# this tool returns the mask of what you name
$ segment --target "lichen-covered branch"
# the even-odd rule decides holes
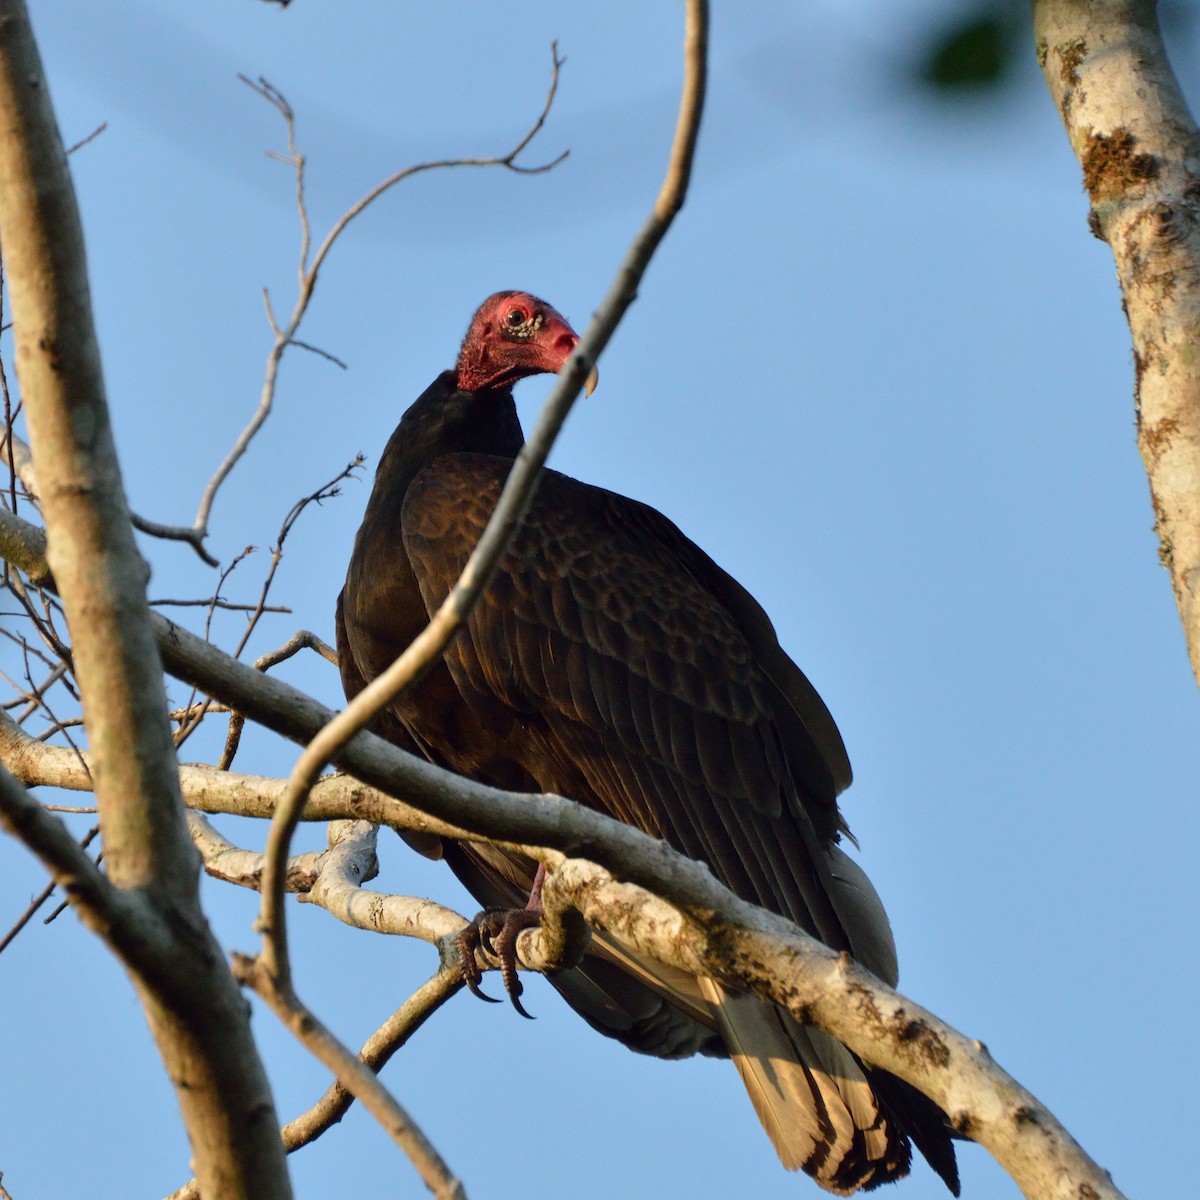
[[[1200,138],[1171,68],[1157,22],[1154,0],[1035,0],[1034,13],[1038,58],[1079,162],[1091,204],[1089,227],[1112,249],[1133,341],[1138,442],[1149,480],[1162,561],[1169,570],[1195,675],[1200,682],[1200,355],[1195,351],[1200,342]]]
[[[48,534],[47,557],[66,610],[92,755],[111,883],[171,930],[170,955],[158,955],[130,943],[128,921],[99,929],[130,971],[179,1101],[204,1190],[214,1196],[281,1200],[291,1196],[269,1091],[249,1030],[245,1007],[198,906],[197,857],[187,836],[166,712],[164,684],[145,597],[146,569],[136,551],[112,439],[91,312],[81,225],[44,74],[23,0],[0,0],[0,231],[13,314],[18,371]],[[180,988],[170,958],[190,962],[191,988]]]

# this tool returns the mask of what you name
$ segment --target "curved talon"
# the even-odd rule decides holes
[[[509,910],[492,908],[478,914],[471,924],[459,934],[456,940],[464,982],[470,991],[479,998],[495,1003],[500,1001],[485,994],[479,987],[482,976],[475,961],[475,950],[485,947],[499,961],[503,983],[513,1006],[518,1013],[527,1019],[536,1019],[525,1010],[519,999],[524,989],[518,975],[517,938],[524,929],[537,927],[541,922],[540,906],[536,909]]]
[[[472,979],[464,975],[464,981],[468,989],[476,998],[489,1003],[502,1003],[499,998],[493,997],[484,992],[478,983]]]
[[[475,961],[475,951],[481,943],[480,920],[486,914],[481,914],[456,937],[455,942],[459,957],[460,969],[464,983],[470,992],[479,999],[491,1003],[499,1003],[500,1000],[485,993],[480,986],[482,974]]]
[[[519,999],[524,989],[518,975],[517,964],[517,938],[523,930],[540,926],[542,911],[526,908],[505,913],[499,932],[493,940],[493,949],[501,965],[502,980],[513,1006],[519,1014],[528,1019],[535,1019],[524,1009]]]

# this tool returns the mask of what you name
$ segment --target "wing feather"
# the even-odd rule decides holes
[[[777,730],[780,690],[760,667],[748,636],[704,571],[705,561],[664,517],[624,498],[547,471],[520,533],[446,661],[463,694],[532,716],[537,735],[527,738],[528,760],[520,764],[546,788],[560,790],[647,831],[708,862],[720,879],[746,898],[784,913],[837,948],[851,948],[830,898],[834,891],[823,851],[834,827],[823,810],[833,769],[810,770],[822,750],[797,721],[791,741],[804,741],[799,749],[781,744]],[[404,542],[426,605],[432,612],[453,584],[493,507],[510,464],[484,455],[458,454],[437,459],[409,485],[401,521]]]

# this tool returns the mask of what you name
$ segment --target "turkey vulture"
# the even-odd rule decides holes
[[[776,911],[894,985],[897,976],[894,942],[881,902],[865,875],[837,846],[845,827],[835,799],[852,778],[841,736],[816,690],[780,647],[770,621],[752,597],[660,513],[643,504],[547,469],[522,527],[466,626],[438,662],[379,719],[375,729],[403,749],[476,780],[507,790],[560,793],[626,822],[706,863],[741,898]],[[454,370],[443,372],[406,412],[383,452],[337,609],[337,643],[344,689],[351,698],[401,654],[445,597],[485,527],[523,438],[510,389],[523,376],[561,370],[579,339],[552,307],[524,292],[501,292],[487,299],[472,319]],[[643,958],[609,934],[596,934],[580,966],[557,973],[551,983],[592,1027],[642,1053],[673,1059],[699,1053],[733,1058],[765,1129],[786,1168],[801,1168],[831,1193],[850,1194],[906,1175],[913,1141],[957,1196],[955,1155],[943,1112],[918,1092],[772,1004]],[[481,904],[519,910],[530,894],[535,864],[483,844],[427,841],[417,848],[444,858]]]

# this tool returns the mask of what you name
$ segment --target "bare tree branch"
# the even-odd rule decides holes
[[[415,992],[363,1046],[359,1056],[365,1064],[377,1072],[443,1004],[463,987],[458,971],[451,969],[440,971]],[[308,1111],[285,1125],[281,1131],[285,1149],[289,1152],[309,1143],[342,1117],[354,1098],[336,1082]]]
[[[4,951],[20,933],[46,901],[50,898],[57,886],[57,882],[52,880],[33,900],[5,935],[0,940],[0,954]],[[99,833],[99,826],[94,826],[79,842],[80,849],[86,849]],[[52,811],[49,806],[43,806],[48,811]]]
[[[140,902],[124,896],[96,866],[81,845],[70,835],[61,821],[47,813],[6,768],[0,765],[0,824],[34,853],[76,902],[85,918],[96,929],[119,922],[129,913],[140,908]]]
[[[1034,0],[1037,55],[1079,161],[1091,203],[1089,226],[1112,249],[1134,346],[1136,414],[1139,446],[1149,479],[1162,561],[1170,573],[1195,676],[1200,683],[1200,358],[1194,352],[1200,338],[1200,160],[1197,156],[1197,129],[1169,64],[1152,0]]]
[[[365,821],[334,821],[330,827],[330,849],[323,855],[319,871],[311,886],[299,900],[319,905],[349,926],[387,934],[414,937],[432,944],[447,942],[462,932],[468,923],[461,915],[428,899],[379,893],[362,888],[359,884],[372,877],[376,866],[375,841],[378,825]]]
[[[89,144],[105,132],[108,126],[107,121],[104,121],[90,133],[67,148],[66,153],[68,157]]]
[[[193,810],[187,814],[189,831],[194,844],[201,855],[206,873],[212,877],[250,890],[258,890],[261,883],[263,854],[236,846],[220,834],[204,816]],[[317,880],[323,854],[319,852],[311,852],[289,858],[287,866],[287,887],[290,892],[307,892]]]
[[[46,522],[52,533],[47,554],[64,601],[96,769],[97,797],[108,856],[109,877],[101,875],[53,816],[22,804],[16,783],[5,775],[5,821],[57,871],[72,873],[67,886],[129,968],[176,1093],[193,1148],[198,1178],[212,1195],[279,1200],[292,1194],[277,1139],[270,1092],[250,1034],[245,1007],[199,909],[195,851],[188,840],[166,713],[165,691],[145,597],[146,570],[135,549],[111,433],[91,312],[79,215],[32,30],[23,0],[0,0],[0,241],[4,245],[23,398]],[[189,962],[189,987],[181,988],[175,959]],[[123,918],[102,928],[100,901]],[[89,866],[61,857],[67,846]]]
[[[312,649],[336,667],[338,662],[336,651],[316,635],[306,630],[300,630],[282,646],[259,657],[253,664],[254,669],[264,672],[286,660],[303,649]],[[236,756],[244,726],[244,716],[232,711],[228,728],[226,740],[218,765],[221,770],[229,770]]]

